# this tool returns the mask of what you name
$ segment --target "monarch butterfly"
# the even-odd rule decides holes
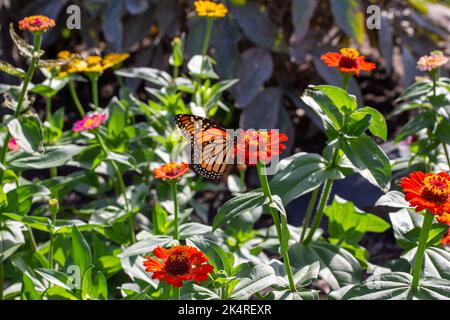
[[[191,166],[193,171],[208,179],[213,180],[222,178],[225,171],[229,163],[232,163],[234,153],[235,139],[227,131],[216,124],[212,121],[205,118],[189,114],[180,114],[175,117],[175,122],[182,133],[190,142],[191,146]]]

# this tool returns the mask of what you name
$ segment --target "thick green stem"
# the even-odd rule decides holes
[[[176,287],[173,287],[173,299],[176,300],[180,300],[180,288]]]
[[[85,115],[85,112],[82,105],[80,101],[74,85],[74,81],[73,80],[69,80],[68,85],[71,97],[77,109],[81,116],[82,117],[86,116]]]
[[[325,207],[328,201],[333,184],[333,180],[329,179],[330,180],[327,180],[323,188],[319,204],[310,230],[307,237],[306,238],[303,243],[306,245],[311,241],[313,237],[315,232],[320,225],[323,215]]]
[[[179,240],[179,207],[177,195],[177,186],[176,182],[170,182],[172,193],[174,208],[174,239]]]
[[[122,175],[119,168],[114,160],[110,160],[112,166],[115,172],[116,178],[117,188],[123,196],[125,204],[125,207],[128,213],[131,211],[128,199],[127,200],[126,188]],[[97,140],[103,152],[107,155],[108,155],[108,149],[103,140],[100,134],[97,131],[96,136]],[[131,216],[129,221],[131,238],[133,244],[136,240],[135,236],[134,223],[134,216]]]
[[[308,227],[312,214],[314,208],[318,197],[319,191],[319,187],[312,192],[310,200],[305,216],[304,222],[302,227],[302,231],[299,242],[302,244],[306,235],[306,231]]]
[[[289,239],[282,239],[284,234],[289,238],[289,232],[283,233],[283,229],[288,230],[287,223],[286,225],[285,219],[280,219],[278,211],[271,206],[270,205],[274,202],[270,188],[267,176],[266,167],[264,163],[258,162],[257,165],[257,169],[260,182],[264,195],[268,198],[270,211],[275,224],[279,241],[281,247],[283,247],[282,244],[289,241]],[[292,292],[296,292],[296,288],[287,248],[281,250],[282,255],[289,283],[290,291]]]
[[[350,79],[350,74],[346,73],[342,73],[343,78],[342,81],[342,89],[343,89],[347,91],[348,89],[348,87]]]
[[[433,223],[434,218],[432,214],[426,211],[421,231],[419,239],[418,249],[417,250],[414,265],[412,271],[413,280],[412,281],[412,288],[417,288],[419,285],[420,278],[423,261],[424,253],[427,246],[428,236]]]

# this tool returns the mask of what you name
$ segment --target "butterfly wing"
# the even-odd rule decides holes
[[[191,148],[191,166],[193,171],[208,179],[213,180],[221,178],[226,170],[228,164],[232,161],[233,153],[233,141],[225,130],[210,120],[205,118],[187,114],[182,114],[175,117],[175,122],[185,137],[190,140]]]

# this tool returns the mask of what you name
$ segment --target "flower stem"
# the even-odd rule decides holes
[[[74,85],[74,83],[72,79],[70,79],[68,83],[69,90],[73,101],[81,116],[82,117],[86,116],[85,115],[85,112],[82,105],[80,101]]]
[[[213,19],[208,17],[207,19],[207,23],[205,35],[203,42],[202,49],[202,55],[203,57],[207,55],[207,53],[211,36],[212,32],[213,23],[214,21]]]
[[[99,104],[98,85],[98,76],[97,74],[93,74],[89,76],[89,77],[91,84],[91,90],[93,102],[95,106],[95,110],[99,108]]]
[[[303,243],[304,239],[306,235],[306,231],[308,227],[311,217],[314,208],[318,197],[319,189],[319,187],[312,192],[309,204],[306,212],[301,234],[300,239],[300,243]]]
[[[174,238],[177,240],[179,240],[179,207],[177,195],[177,186],[176,182],[170,182],[172,193],[174,208]]]
[[[33,41],[33,56],[29,67],[22,85],[21,91],[20,91],[14,116],[16,118],[21,114],[24,100],[27,92],[29,83],[30,83],[35,71],[37,62],[40,58],[35,54],[40,51],[42,43],[42,35],[38,34],[34,34]]]
[[[348,87],[350,79],[350,75],[347,73],[342,73],[343,78],[342,81],[342,89],[343,89],[347,91],[348,89]]]
[[[274,202],[267,177],[266,166],[262,163],[258,161],[257,166],[257,171],[261,186],[263,190],[264,195],[268,198],[270,211],[276,228],[279,241],[281,248],[284,263],[289,283],[290,291],[292,292],[296,292],[296,288],[287,248],[283,248],[283,243],[287,242],[289,241],[289,231],[283,233],[282,228],[284,228],[284,230],[288,230],[287,225],[284,218],[280,222],[279,212],[270,205]],[[282,235],[287,235],[288,239],[284,239]]]
[[[49,263],[50,269],[54,269],[54,244],[56,233],[55,229],[56,225],[56,219],[58,211],[58,206],[52,207],[51,205],[50,209],[51,217],[51,231],[50,242],[49,259]]]
[[[173,287],[173,296],[174,300],[180,300],[180,288],[176,287]]]
[[[319,227],[323,216],[324,210],[330,196],[330,195],[334,180],[330,179],[326,181],[326,182],[323,188],[320,200],[313,222],[310,230],[307,237],[303,242],[306,245],[311,241],[317,228]],[[330,166],[331,168],[335,167],[338,162],[339,154],[339,149],[340,148],[336,147],[333,154]]]
[[[117,185],[116,186],[118,190],[122,193],[124,200],[127,213],[130,213],[130,207],[128,199],[127,200],[126,188],[122,175],[119,168],[114,160],[110,160],[112,166],[115,172]],[[104,152],[107,156],[109,152],[107,147],[104,142],[100,134],[97,131],[96,136],[97,140],[103,152]],[[131,239],[132,243],[135,243],[136,241],[134,226],[134,216],[132,216],[131,215],[129,224],[130,228]]]
[[[424,253],[427,245],[428,237],[431,228],[433,223],[434,217],[427,209],[424,219],[419,239],[418,247],[412,272],[413,279],[412,282],[412,288],[417,288],[419,285],[420,277],[423,261]]]
[[[323,188],[320,200],[317,211],[313,220],[313,222],[310,230],[307,237],[306,238],[303,243],[306,245],[311,241],[313,237],[315,232],[320,225],[323,216],[324,210],[329,198],[333,184],[333,180],[329,179],[330,180],[327,180]]]

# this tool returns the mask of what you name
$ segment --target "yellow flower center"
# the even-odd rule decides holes
[[[449,196],[450,190],[450,180],[444,177],[437,175],[431,175],[424,178],[424,187],[422,191],[422,196],[426,199],[433,202],[438,203],[443,203],[447,201]]]
[[[359,51],[353,48],[344,48],[340,50],[341,55],[346,58],[353,59],[357,59],[360,55]]]

